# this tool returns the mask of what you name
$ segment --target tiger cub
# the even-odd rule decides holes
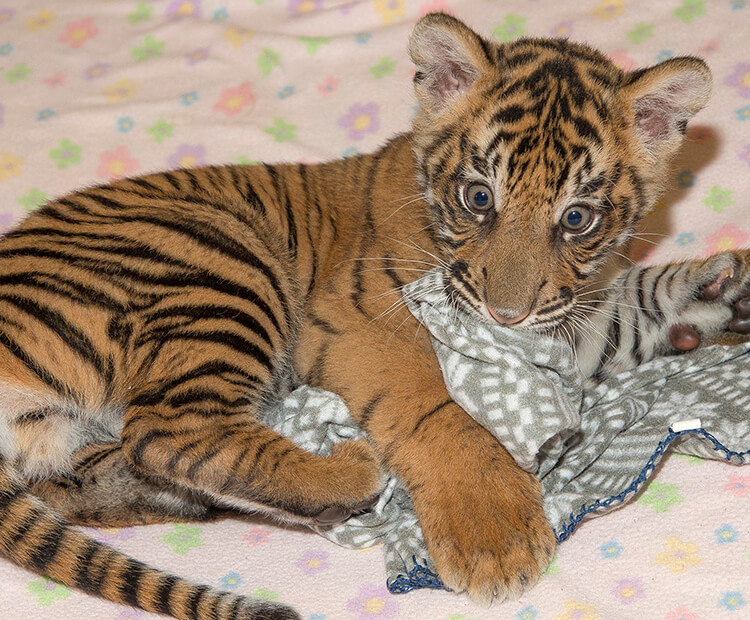
[[[204,619],[297,618],[289,607],[224,593],[165,574],[94,541],[69,524],[120,525],[211,517],[216,507],[263,512],[303,524],[335,522],[367,507],[380,490],[383,469],[401,477],[413,496],[429,550],[445,585],[483,602],[515,596],[535,581],[552,556],[556,541],[543,513],[538,480],[517,467],[504,449],[449,398],[425,330],[398,303],[400,287],[437,265],[457,306],[485,320],[522,329],[581,334],[578,359],[588,376],[602,376],[725,333],[748,331],[748,252],[726,253],[703,263],[631,269],[603,281],[615,248],[624,244],[665,187],[669,159],[681,143],[686,121],[707,102],[711,76],[702,60],[681,57],[628,74],[588,47],[560,40],[526,39],[501,45],[485,40],[454,18],[434,13],[419,21],[409,41],[420,108],[411,132],[396,137],[376,153],[317,165],[214,166],[160,173],[89,188],[47,203],[0,241],[0,550],[10,561],[92,594],[175,617]],[[340,443],[328,457],[313,456],[259,423],[256,416],[292,365],[305,382],[340,393],[371,440]],[[630,311],[644,316],[644,321],[620,320]],[[607,289],[593,301],[587,290]]]

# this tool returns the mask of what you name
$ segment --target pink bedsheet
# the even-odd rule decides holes
[[[693,122],[684,154],[675,164],[671,190],[645,226],[652,235],[635,248],[636,257],[655,262],[750,245],[750,9],[746,0],[666,0],[486,1],[182,0],[138,1],[0,0],[0,228],[6,230],[47,197],[116,177],[178,166],[261,160],[318,160],[374,149],[393,133],[407,129],[415,104],[411,89],[412,68],[404,51],[409,30],[420,13],[446,8],[487,35],[506,40],[522,34],[568,36],[600,47],[627,69],[681,54],[703,55],[714,70],[715,93],[711,103]],[[339,548],[310,532],[286,530],[255,518],[239,518],[208,525],[165,525],[95,532],[96,536],[146,561],[198,581],[295,605],[308,620],[389,619],[477,620],[482,618],[547,619],[645,618],[674,619],[750,618],[750,470],[673,455],[638,500],[611,515],[586,523],[561,548],[542,582],[518,601],[483,608],[453,593],[424,591],[394,597],[386,592],[382,550],[351,551]],[[69,591],[0,560],[0,619],[144,619],[151,616]]]

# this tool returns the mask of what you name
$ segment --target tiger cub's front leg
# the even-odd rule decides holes
[[[353,417],[371,438],[386,468],[404,482],[412,497],[430,556],[443,583],[454,591],[466,591],[473,599],[487,603],[495,599],[513,598],[532,585],[547,566],[555,547],[555,537],[542,509],[540,481],[533,475],[520,469],[500,443],[450,398],[426,332],[408,315],[397,331],[363,319],[359,322],[329,313],[325,319],[308,320],[297,350],[296,364],[304,381],[336,392],[344,397]]]
[[[577,338],[578,359],[584,376],[602,379],[630,369],[659,355],[672,354],[691,350],[702,344],[728,344],[745,340],[750,332],[750,249],[717,254],[707,259],[647,267],[633,267],[624,271],[614,280],[607,296],[595,305],[596,310],[589,315],[589,323],[582,326]]]

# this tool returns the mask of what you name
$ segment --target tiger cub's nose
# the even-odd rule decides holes
[[[509,316],[505,313],[501,313],[497,311],[489,304],[487,304],[487,308],[491,316],[500,324],[508,326],[517,325],[530,315],[531,308],[522,313],[515,316]]]

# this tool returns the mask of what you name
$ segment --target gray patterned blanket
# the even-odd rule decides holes
[[[631,499],[651,474],[668,447],[689,454],[743,465],[750,457],[750,343],[729,347],[708,347],[675,357],[662,357],[595,386],[587,388],[576,366],[572,349],[560,340],[481,322],[465,314],[457,316],[435,284],[441,273],[431,272],[405,288],[404,297],[411,312],[428,328],[451,397],[504,444],[521,468],[537,473],[542,483],[545,512],[560,542],[564,541],[584,518],[601,515]],[[389,590],[399,593],[422,587],[443,588],[430,559],[409,494],[397,478],[390,479],[374,510],[337,525],[317,528],[318,533],[343,546],[358,548],[384,542]],[[302,385],[266,414],[267,423],[308,450],[325,455],[335,442],[365,436],[352,420],[342,399],[323,390]]]

